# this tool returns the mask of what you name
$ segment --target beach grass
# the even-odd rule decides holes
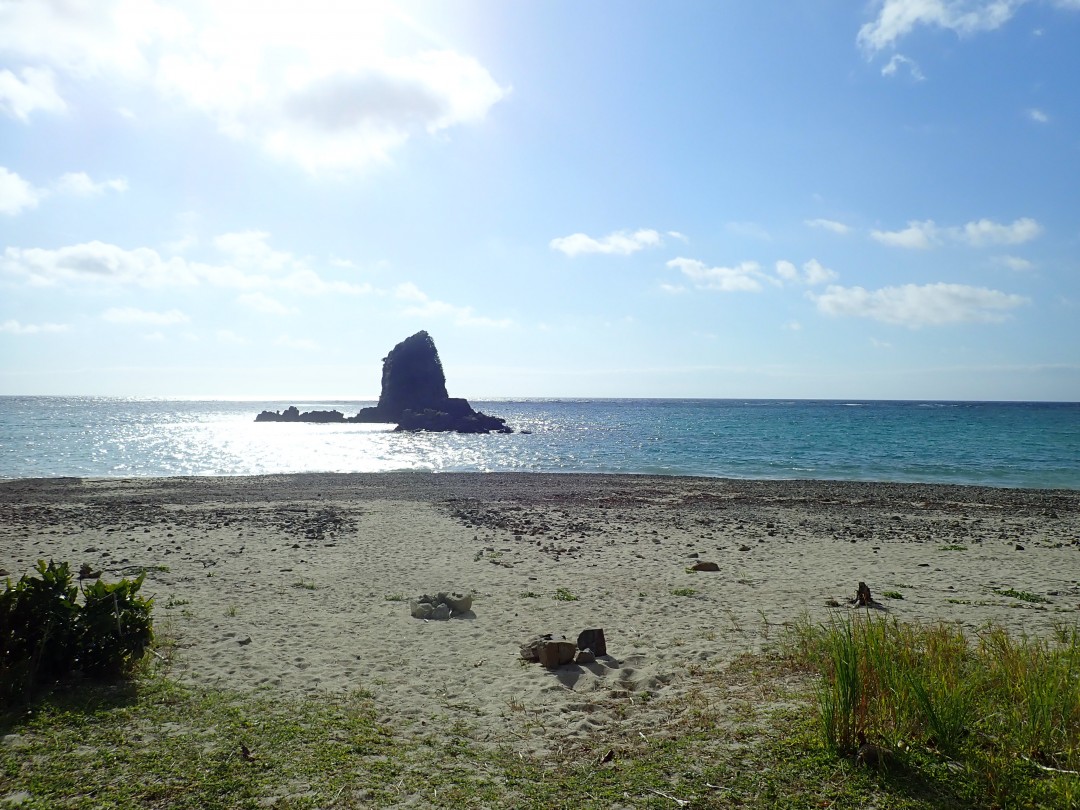
[[[545,732],[522,723],[502,742],[487,741],[466,725],[428,721],[429,733],[407,736],[394,731],[375,692],[296,697],[265,689],[244,692],[182,685],[148,668],[133,681],[119,686],[81,685],[58,689],[0,720],[0,799],[30,808],[340,808],[409,805],[432,807],[867,807],[911,808],[1080,807],[1080,667],[1080,631],[1062,627],[1052,640],[1017,639],[992,626],[969,638],[956,626],[903,624],[888,618],[849,617],[821,627],[798,621],[769,652],[743,655],[727,665],[689,670],[694,686],[680,696],[623,702],[627,719],[645,703],[664,713],[665,723],[625,724],[539,756],[514,743]],[[855,758],[864,740],[890,752],[872,767],[859,767]]]
[[[898,769],[938,762],[950,769],[976,806],[997,807],[1013,806],[1080,807],[1080,631],[1062,626],[1051,639],[1015,638],[999,627],[988,625],[972,635],[951,624],[920,625],[869,615],[838,619],[825,626],[796,625],[791,655],[821,674],[816,691],[820,739],[836,756],[860,758],[866,750]]]

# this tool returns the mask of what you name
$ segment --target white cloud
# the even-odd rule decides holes
[[[97,196],[109,191],[124,192],[128,190],[127,181],[121,178],[98,182],[94,182],[86,173],[80,172],[76,173],[66,173],[56,182],[55,187],[57,192],[74,196],[83,197]]]
[[[810,227],[823,229],[839,235],[846,235],[852,230],[850,226],[840,222],[832,220],[819,218],[817,219],[807,220],[803,223]]]
[[[209,286],[249,291],[264,290],[279,290],[310,295],[333,293],[359,295],[372,292],[371,285],[324,279],[302,260],[287,252],[273,250],[266,243],[267,235],[259,231],[221,235],[214,242],[226,256],[227,261],[213,264],[188,260],[179,256],[164,257],[155,250],[144,247],[129,249],[96,241],[52,249],[7,247],[0,259],[0,273],[23,278],[32,285],[93,284],[131,285],[149,288]]]
[[[793,331],[797,332],[802,330],[802,326],[800,322],[796,321],[791,321],[783,325],[784,330]]]
[[[124,308],[110,308],[103,313],[102,317],[106,322],[121,324],[137,324],[163,326],[183,324],[189,322],[190,318],[185,314],[177,309],[173,309],[163,312],[149,311],[131,307]]]
[[[430,135],[482,120],[493,105],[509,94],[476,59],[448,48],[390,3],[347,0],[308,0],[304,4],[229,0],[168,6],[149,0],[96,0],[92,2],[20,2],[0,4],[0,54],[82,79],[98,77],[140,83],[207,116],[226,136],[260,145],[268,153],[299,164],[312,171],[360,169],[389,159],[392,152],[416,135]]]
[[[1036,238],[1043,232],[1042,226],[1032,218],[1021,218],[1008,225],[996,223],[986,219],[967,223],[959,233],[955,234],[955,238],[977,247],[999,244],[1020,244]]]
[[[808,297],[815,302],[819,311],[828,315],[862,317],[911,328],[969,322],[1000,322],[1007,318],[1010,310],[1029,303],[1027,298],[990,289],[954,284],[936,283],[919,286],[910,284],[896,287],[887,287],[872,291],[859,287],[831,286],[822,294],[807,293]]]
[[[506,328],[514,325],[511,319],[498,319],[477,315],[472,307],[455,305],[431,298],[410,281],[398,285],[394,290],[394,297],[412,303],[403,310],[405,315],[417,317],[451,318],[457,326],[469,326],[493,328]]]
[[[684,285],[679,285],[667,283],[660,283],[660,290],[668,294],[676,295],[684,293],[688,290]]]
[[[5,168],[0,165],[0,213],[14,216],[24,210],[36,207],[41,199],[45,196],[46,192],[36,188],[17,174]]]
[[[1035,266],[1033,262],[1023,258],[1010,255],[1004,255],[995,257],[994,262],[999,265],[1018,272],[1024,272],[1033,270]]]
[[[237,298],[238,302],[247,307],[263,314],[278,315],[287,315],[296,313],[297,309],[284,305],[279,301],[261,292],[256,292],[241,295]]]
[[[69,330],[70,326],[66,324],[45,323],[41,324],[23,324],[16,320],[6,320],[0,324],[0,332],[19,335],[28,335],[65,332]]]
[[[56,91],[54,73],[49,69],[28,67],[22,69],[19,76],[7,69],[0,71],[0,110],[24,123],[28,121],[31,114],[38,110],[55,113],[64,113],[68,105]]]
[[[823,266],[817,259],[811,259],[803,264],[802,273],[792,262],[785,260],[778,261],[775,266],[777,275],[784,281],[812,286],[827,283],[838,278],[837,272]]]
[[[892,232],[875,230],[871,231],[871,237],[875,240],[886,245],[911,249],[927,249],[938,242],[938,230],[932,219],[923,222],[909,221],[907,229]]]
[[[1043,232],[1042,226],[1032,218],[1020,218],[1009,224],[997,223],[987,219],[970,222],[962,226],[943,228],[936,225],[933,220],[920,221],[910,221],[907,228],[899,231],[871,231],[871,237],[882,244],[910,249],[926,249],[940,245],[946,241],[952,241],[977,247],[999,244],[1020,244],[1036,238]]]
[[[1032,108],[1027,111],[1028,116],[1033,122],[1044,124],[1049,122],[1050,118],[1044,111],[1036,108]]]
[[[901,67],[906,67],[909,74],[914,81],[923,81],[925,77],[917,63],[913,60],[900,54],[894,54],[886,65],[881,70],[881,75],[891,77],[896,75],[898,71]]]
[[[572,257],[582,254],[596,253],[614,255],[629,255],[645,248],[659,246],[662,242],[662,236],[654,229],[640,229],[634,232],[626,231],[617,231],[599,239],[590,237],[583,233],[576,233],[569,236],[556,238],[550,241],[550,247]]]
[[[666,266],[680,270],[685,277],[690,280],[696,289],[726,292],[760,292],[763,288],[762,281],[770,281],[757,262],[743,262],[734,267],[710,267],[698,260],[680,257],[667,261]]]
[[[862,25],[857,36],[857,42],[866,52],[873,53],[893,45],[916,28],[922,26],[942,28],[963,35],[992,30],[1004,25],[1025,0],[883,0],[876,20]]]
[[[34,208],[42,201],[54,193],[71,196],[87,197],[101,194],[108,190],[119,191],[126,191],[128,187],[124,179],[115,179],[95,183],[87,174],[81,172],[63,174],[53,185],[52,189],[36,187],[12,171],[0,166],[0,213],[15,215],[25,210]]]

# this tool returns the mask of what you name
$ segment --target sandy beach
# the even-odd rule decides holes
[[[615,727],[622,733],[649,733],[656,721],[649,706],[693,687],[696,673],[762,647],[786,623],[806,614],[818,622],[853,611],[847,604],[862,580],[897,619],[955,621],[974,631],[992,621],[1018,633],[1041,635],[1080,617],[1080,492],[917,485],[580,475],[407,473],[219,478],[17,480],[0,483],[0,565],[15,579],[41,559],[90,564],[110,580],[146,571],[145,592],[154,596],[157,631],[176,642],[169,665],[180,680],[235,689],[265,688],[285,692],[371,690],[385,720],[402,733],[466,726],[477,739],[542,754],[565,741]],[[585,628],[604,628],[608,654],[593,663],[548,670],[520,659],[519,647],[538,633],[564,634],[572,640]],[[473,595],[472,612],[447,622],[412,618],[408,601],[441,590]],[[715,561],[717,572],[692,572],[692,564]]]

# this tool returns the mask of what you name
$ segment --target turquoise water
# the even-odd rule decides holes
[[[304,472],[370,472],[398,470],[645,473],[770,479],[784,478],[980,484],[989,486],[1080,489],[1080,403],[1027,403],[735,400],[550,400],[474,402],[476,408],[507,419],[518,432],[512,435],[398,434],[385,425],[253,423],[258,411],[297,405],[303,410],[335,408],[349,415],[371,402],[172,401],[75,397],[0,397],[0,477],[231,475]]]

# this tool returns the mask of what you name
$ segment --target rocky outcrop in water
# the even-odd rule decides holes
[[[361,409],[355,417],[347,418],[338,411],[314,411],[302,413],[294,406],[282,412],[264,411],[256,417],[256,421],[397,423],[397,431],[418,431],[475,433],[512,432],[503,419],[487,415],[473,409],[466,399],[448,397],[445,376],[434,342],[426,331],[420,331],[396,345],[383,361],[380,397],[376,406]]]

